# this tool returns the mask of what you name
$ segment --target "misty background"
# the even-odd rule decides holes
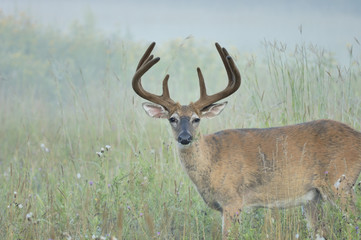
[[[302,85],[302,78],[296,73],[305,71],[296,67],[303,65],[312,68],[325,66],[318,71],[332,78],[340,73],[351,74],[350,68],[359,66],[361,30],[361,1],[283,1],[206,1],[202,0],[168,1],[163,0],[145,1],[85,0],[81,1],[27,0],[1,0],[0,5],[0,51],[3,55],[0,59],[0,92],[2,105],[19,103],[27,112],[32,101],[39,103],[39,108],[55,110],[60,103],[71,108],[79,104],[74,101],[75,97],[89,102],[89,106],[96,104],[103,104],[104,96],[108,96],[110,102],[122,102],[126,99],[134,98],[134,93],[131,89],[131,80],[136,66],[147,45],[154,41],[158,43],[153,53],[162,59],[147,77],[149,80],[143,82],[144,87],[153,93],[160,94],[161,81],[168,72],[171,76],[170,85],[171,96],[184,104],[194,100],[199,88],[195,88],[196,76],[196,67],[201,67],[207,80],[207,87],[210,93],[218,91],[223,87],[225,72],[213,43],[218,42],[230,51],[242,73],[242,86],[245,93],[257,89],[261,101],[267,98],[271,101],[277,101],[272,92],[275,88],[275,82],[282,78],[277,74],[273,80],[270,76],[271,66],[293,67],[289,74],[296,74],[292,79]],[[242,101],[251,101],[255,94],[248,94],[249,100],[243,96]],[[311,82],[318,78],[309,71]],[[104,95],[95,100],[101,89]],[[112,89],[112,95],[104,89]],[[259,106],[265,106],[263,101]]]
[[[113,0],[101,1],[97,0],[75,1],[65,0],[61,1],[49,0],[1,0],[0,8],[3,13],[14,15],[24,13],[39,23],[65,32],[73,22],[83,23],[90,16],[99,32],[105,35],[119,34],[133,40],[148,43],[155,40],[159,45],[168,40],[183,39],[190,36],[209,45],[217,41],[226,46],[233,46],[242,53],[246,52],[258,54],[262,49],[262,42],[275,40],[286,43],[291,48],[297,44],[310,42],[335,54],[335,58],[342,63],[348,64],[348,55],[347,46],[357,43],[361,38],[361,1],[357,0],[343,1],[338,0],[302,1],[288,1],[284,0],[270,1],[209,1],[199,0],[169,1],[161,0],[147,1],[143,0],[135,1],[122,0],[118,1]]]

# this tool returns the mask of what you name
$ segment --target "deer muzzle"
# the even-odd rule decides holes
[[[190,144],[193,138],[192,135],[189,130],[190,126],[190,122],[188,117],[182,117],[180,120],[180,131],[178,137],[178,143],[183,144],[181,145],[186,145]]]

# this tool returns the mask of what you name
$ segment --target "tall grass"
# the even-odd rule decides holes
[[[0,233],[3,239],[108,239],[114,237],[121,239],[220,239],[221,223],[220,215],[207,207],[180,166],[169,126],[165,122],[148,119],[141,109],[142,100],[132,92],[130,81],[137,63],[148,43],[133,42],[121,36],[104,36],[89,23],[84,25],[74,24],[66,34],[40,26],[25,16],[6,16],[0,13],[0,91],[0,117],[1,121],[0,134],[0,187]],[[293,47],[277,42],[265,42],[263,56],[247,55],[236,49],[228,48],[235,58],[242,74],[242,85],[240,90],[229,99],[228,109],[219,118],[202,123],[202,132],[207,133],[227,128],[278,126],[322,118],[329,118],[342,121],[360,130],[361,108],[361,86],[360,47],[357,42],[348,48],[350,55],[350,66],[340,66],[332,55],[315,46],[304,43]],[[226,85],[226,74],[214,46],[191,39],[171,40],[155,49],[155,54],[163,59],[143,78],[144,87],[159,94],[161,87],[161,81],[166,73],[171,73],[170,86],[171,96],[185,105],[199,97],[196,66],[202,67],[210,93],[218,91]],[[300,208],[287,210],[263,210],[242,213],[242,224],[234,227],[243,239],[310,239]],[[335,239],[356,239],[360,237],[357,227],[361,223],[355,220],[349,225],[339,212],[331,206],[325,205],[325,223]],[[98,154],[107,145],[111,145],[110,149]]]

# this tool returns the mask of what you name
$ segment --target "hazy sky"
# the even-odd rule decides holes
[[[0,7],[5,14],[17,14],[25,12],[36,20],[47,25],[65,29],[76,20],[82,22],[86,13],[94,14],[98,29],[107,34],[116,32],[130,36],[135,40],[147,42],[156,41],[160,43],[168,40],[190,36],[210,44],[217,41],[226,46],[232,45],[238,48],[240,52],[256,52],[263,48],[261,43],[264,39],[272,41],[277,40],[287,43],[291,47],[297,43],[306,42],[311,42],[335,53],[337,58],[343,61],[347,59],[346,43],[356,44],[355,37],[361,42],[361,0],[346,1],[340,0],[315,0],[293,1],[280,0],[276,1],[235,1],[189,0],[177,1],[155,0],[150,1],[94,0],[85,0],[81,1],[69,0],[56,1],[52,0],[1,0]],[[298,29],[302,24],[302,36]]]

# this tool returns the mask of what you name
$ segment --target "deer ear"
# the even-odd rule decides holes
[[[223,102],[225,103],[220,103],[212,104],[206,107],[201,110],[201,117],[204,118],[212,118],[220,114],[223,110],[227,104],[227,102]]]
[[[146,102],[142,104],[142,105],[145,111],[150,117],[155,118],[168,118],[169,112],[162,106],[157,104]]]

